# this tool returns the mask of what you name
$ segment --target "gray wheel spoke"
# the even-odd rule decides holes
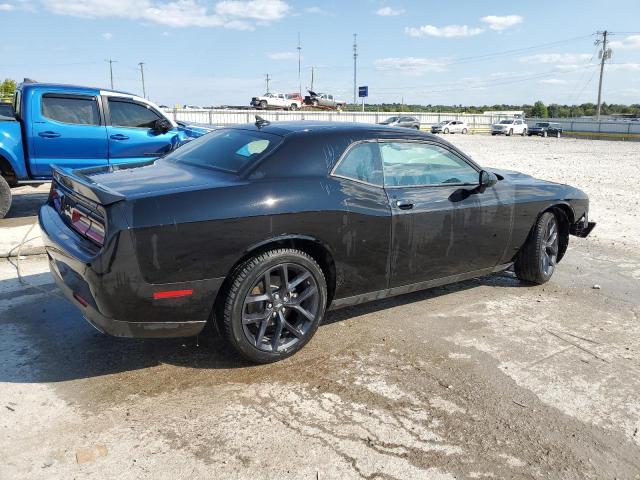
[[[263,279],[264,284],[265,294],[266,294],[270,297],[272,296],[271,283],[271,270],[265,272]]]
[[[301,283],[310,277],[312,275],[308,272],[306,271],[296,277],[295,277],[291,284],[289,284],[288,288],[289,290],[293,290],[295,288]]]
[[[547,243],[552,244],[556,241],[557,237],[557,232],[554,231],[550,236],[548,240],[547,239]]]
[[[312,320],[315,318],[313,314],[298,304],[294,304],[296,305],[291,305],[290,308],[294,309],[306,317],[310,320]]]
[[[301,338],[303,334],[299,331],[285,319],[284,318],[283,325],[283,326],[297,338]]]
[[[283,264],[281,270],[282,270],[281,287],[279,287],[283,290],[288,290],[289,288],[288,272],[288,268],[286,264]]]
[[[265,293],[266,294],[252,295],[248,295],[245,300],[245,305],[247,304],[266,301],[270,300],[270,296]]]
[[[255,343],[257,348],[260,344],[261,344],[267,327],[268,321],[268,319],[264,319],[261,325],[258,333],[255,338]]]
[[[271,343],[273,352],[277,351],[279,342],[282,334],[284,324],[286,321],[282,312],[280,311],[278,312],[276,328]]]
[[[306,300],[311,296],[315,294],[317,290],[314,286],[310,286],[301,293],[295,300],[295,304],[299,305]]]
[[[259,322],[268,318],[271,312],[265,311],[264,312],[254,313],[251,314],[243,313],[243,317],[242,320],[244,324],[251,324]]]

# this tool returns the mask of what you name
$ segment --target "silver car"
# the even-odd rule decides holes
[[[467,134],[469,130],[468,126],[465,121],[457,120],[445,120],[436,124],[431,127],[431,133],[441,133],[445,134],[452,133],[458,133]]]
[[[381,122],[378,124],[398,127],[402,127],[415,129],[420,130],[420,123],[415,117],[409,116],[392,116]]]

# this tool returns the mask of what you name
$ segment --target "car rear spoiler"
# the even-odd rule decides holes
[[[64,187],[69,189],[92,201],[105,206],[124,200],[125,196],[107,187],[93,181],[86,173],[98,173],[98,170],[109,171],[109,167],[103,167],[81,170],[70,170],[52,166],[53,176],[54,180]]]

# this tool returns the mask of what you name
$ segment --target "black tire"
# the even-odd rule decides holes
[[[0,176],[0,219],[5,217],[5,215],[9,212],[12,202],[12,198],[11,189],[4,177]]]
[[[496,133],[491,133],[492,136],[496,136]]]
[[[443,134],[449,134],[450,130],[447,128],[446,127],[443,131]]]
[[[530,133],[529,133],[526,135],[530,137],[533,135]]]
[[[548,136],[548,132],[547,131],[543,131],[543,132],[542,136],[546,138]]]
[[[512,136],[513,132],[513,129],[510,129],[507,134],[507,136]]]
[[[223,335],[232,347],[242,356],[254,363],[270,363],[289,357],[305,346],[315,333],[324,315],[327,299],[326,281],[322,270],[312,257],[301,251],[293,249],[278,249],[265,252],[253,257],[237,268],[232,277],[225,302],[221,322]],[[287,275],[289,285],[308,274],[302,281],[290,288],[283,288],[283,268],[298,274],[294,277]],[[313,293],[297,303],[307,314],[312,314],[313,318],[301,313],[299,308],[294,306],[297,302],[295,290],[300,291],[300,298],[310,291]],[[274,276],[279,282],[275,289],[273,284]],[[254,310],[247,312],[250,306],[255,306]],[[303,303],[312,300],[312,305]]]
[[[265,110],[268,109],[268,105],[267,101],[263,100],[261,101],[260,102],[260,108]]]
[[[525,244],[518,254],[514,267],[515,273],[520,280],[538,285],[546,283],[554,273],[559,250],[559,238],[560,232],[558,218],[551,212],[546,212],[540,216],[533,228]]]
[[[523,138],[526,134],[527,136],[527,129],[525,128],[521,134],[521,135]]]
[[[556,133],[556,138],[561,138],[561,133],[562,132],[558,131]]]
[[[298,108],[297,104],[293,103],[292,105],[291,103],[290,109],[291,111],[295,111],[299,109]]]
[[[467,128],[463,128],[462,133],[463,134],[467,134],[468,132]]]

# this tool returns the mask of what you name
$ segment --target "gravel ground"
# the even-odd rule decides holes
[[[270,366],[250,366],[233,356],[215,339],[149,341],[111,338],[96,333],[67,302],[59,298],[42,256],[21,259],[22,275],[34,286],[23,286],[16,280],[15,259],[0,260],[0,478],[117,478],[360,479],[544,478],[565,479],[640,478],[640,264],[636,218],[640,210],[633,186],[638,185],[640,144],[562,139],[512,138],[456,135],[447,137],[485,165],[518,170],[581,187],[590,194],[596,229],[590,239],[575,239],[552,280],[543,287],[524,287],[509,272],[330,313],[311,343],[293,358]]]

